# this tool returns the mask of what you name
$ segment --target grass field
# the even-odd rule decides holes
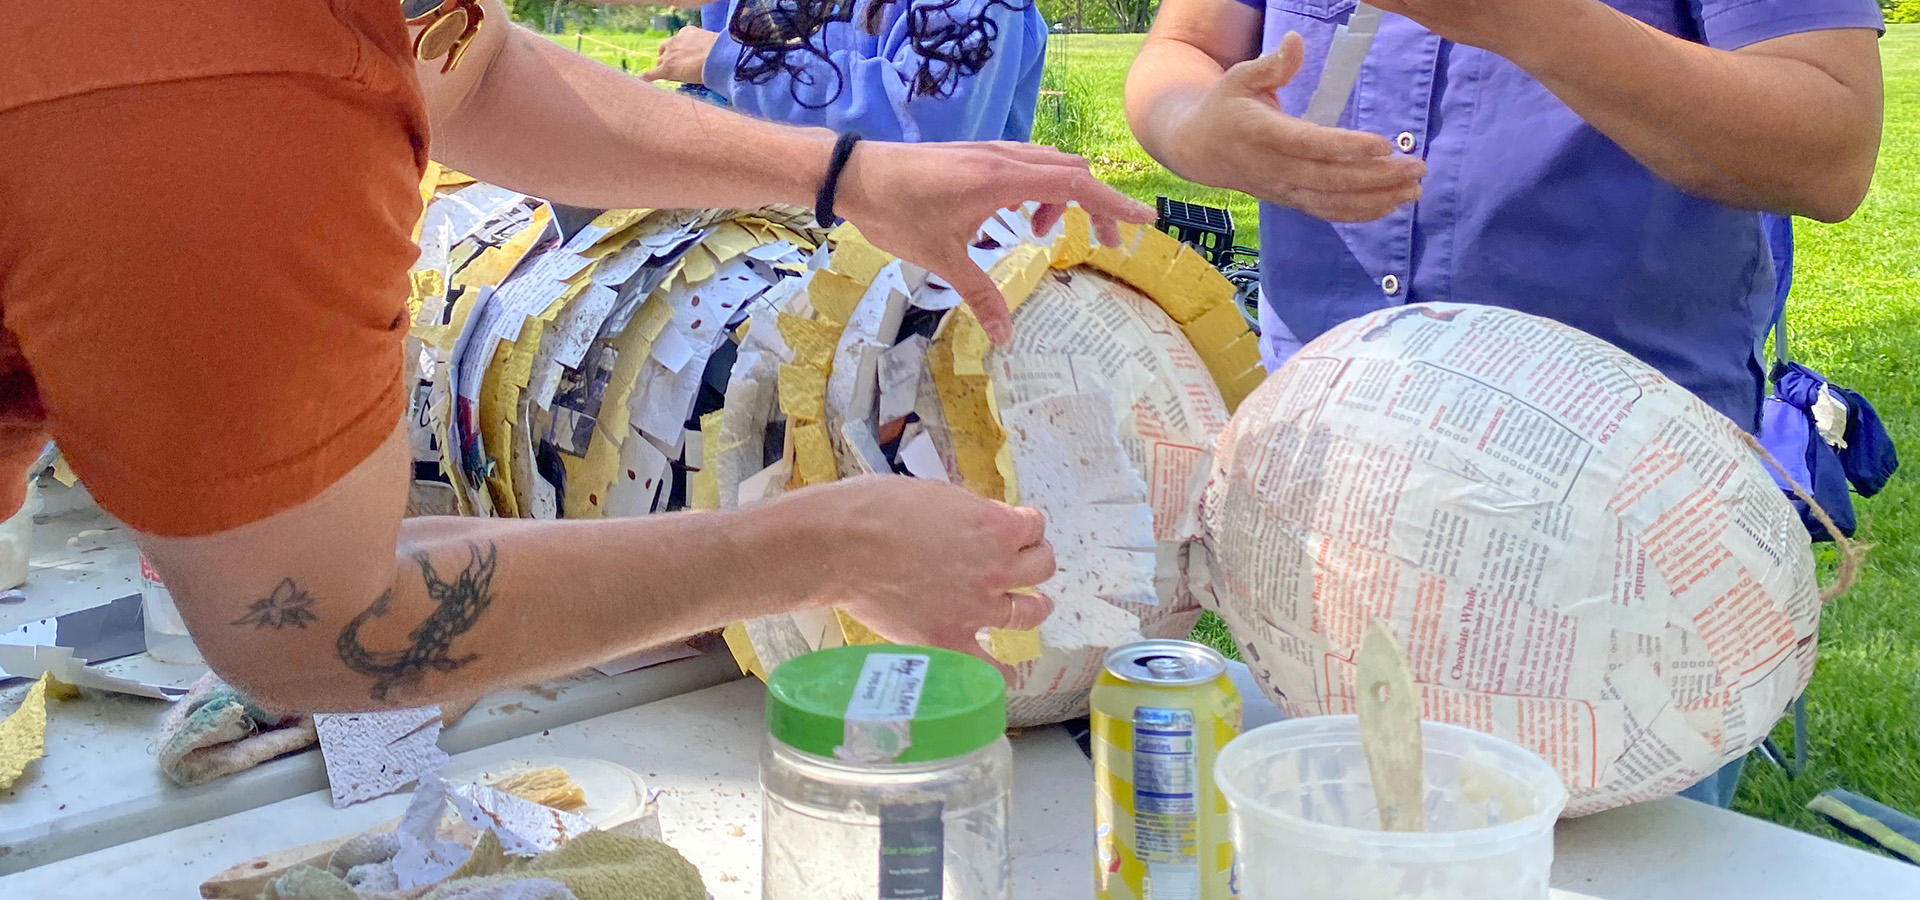
[[[1878,543],[1858,589],[1830,605],[1823,620],[1821,660],[1809,693],[1811,764],[1802,778],[1790,781],[1770,767],[1749,765],[1737,809],[1826,835],[1834,832],[1802,809],[1806,801],[1822,790],[1841,786],[1920,815],[1920,610],[1915,609],[1920,577],[1920,478],[1911,470],[1896,479],[1881,496],[1859,503],[1869,538]],[[1789,311],[1792,353],[1840,383],[1862,391],[1875,405],[1910,458],[1920,460],[1920,385],[1915,362],[1920,356],[1920,200],[1920,25],[1895,25],[1882,43],[1887,101],[1885,137],[1873,188],[1863,208],[1840,226],[1798,222],[1797,276]]]
[[[1878,543],[1858,588],[1826,611],[1821,662],[1810,691],[1811,762],[1805,774],[1795,780],[1756,760],[1750,764],[1736,808],[1778,822],[1829,836],[1835,832],[1802,808],[1819,791],[1841,786],[1920,814],[1920,611],[1920,480],[1909,474],[1897,478],[1882,496],[1860,504],[1869,538]],[[1871,398],[1909,455],[1920,455],[1920,327],[1920,189],[1920,25],[1892,26],[1883,44],[1888,98],[1886,137],[1874,189],[1859,214],[1840,226],[1800,222],[1797,280],[1789,315],[1794,355]],[[1065,104],[1044,100],[1036,137],[1090,157],[1099,176],[1144,201],[1161,194],[1233,209],[1243,244],[1256,245],[1254,205],[1244,198],[1183,182],[1154,163],[1130,137],[1119,104],[1125,74],[1142,38],[1128,35],[1070,35],[1056,43],[1049,81],[1067,92]],[[626,52],[583,42],[584,51],[614,65],[624,55],[635,72],[644,67],[663,36],[601,35],[596,39],[620,45]],[[1216,622],[1207,622],[1200,635],[1230,650],[1232,642]],[[1778,736],[1786,746],[1791,731],[1784,724]]]
[[[613,33],[549,35],[549,39],[608,65],[621,69],[624,61],[626,70],[637,74],[652,66],[659,46],[668,36],[662,33]]]

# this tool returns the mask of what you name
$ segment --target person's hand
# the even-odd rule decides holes
[[[702,84],[706,60],[718,37],[717,33],[687,25],[660,46],[656,65],[640,75],[648,82],[664,80],[690,84]]]
[[[1232,189],[1333,222],[1371,222],[1418,198],[1426,164],[1417,158],[1396,155],[1393,145],[1380,135],[1318,126],[1282,113],[1274,94],[1298,73],[1305,52],[1299,35],[1288,34],[1274,53],[1232,66],[1182,122],[1175,168],[1191,180]]]
[[[940,646],[974,654],[1009,672],[982,648],[976,636],[982,628],[1032,629],[1052,613],[1052,601],[1037,594],[1012,594],[1015,589],[1041,584],[1055,573],[1055,561],[1042,513],[981,498],[959,487],[934,481],[887,475],[864,477],[801,489],[775,500],[797,511],[796,540],[810,543],[804,558],[820,567],[823,587],[816,601],[841,607],[881,636],[896,642]]]
[[[1146,223],[1153,221],[1153,210],[1128,198],[1094,177],[1084,159],[1047,146],[1014,142],[908,144],[865,142],[856,145],[841,179],[834,210],[855,224],[873,244],[923,267],[949,283],[969,305],[996,345],[1011,339],[1011,317],[1001,293],[986,273],[973,263],[967,252],[982,223],[1000,210],[1036,200],[1042,204],[1032,220],[1035,233],[1044,233],[1056,223],[1069,203],[1078,203],[1092,218],[1100,241],[1111,246],[1120,242],[1116,222]]]

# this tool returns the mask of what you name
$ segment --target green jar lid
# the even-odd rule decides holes
[[[915,763],[949,759],[976,751],[1002,736],[1007,728],[1006,683],[996,668],[977,658],[946,649],[890,645],[862,645],[819,651],[789,660],[772,671],[768,684],[767,723],[770,735],[789,747],[818,757],[865,763]]]

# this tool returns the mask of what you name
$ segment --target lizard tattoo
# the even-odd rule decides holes
[[[484,553],[478,544],[469,544],[471,561],[451,582],[441,580],[426,553],[416,555],[429,597],[437,603],[432,613],[408,635],[410,644],[404,649],[388,651],[370,650],[361,643],[359,629],[368,622],[387,614],[392,591],[384,592],[371,606],[351,620],[341,632],[336,643],[336,655],[349,669],[376,678],[370,694],[373,699],[385,701],[396,687],[415,688],[429,671],[451,672],[477,659],[477,654],[454,657],[450,649],[455,639],[472,628],[492,600],[491,581],[496,569],[497,549],[489,542]]]

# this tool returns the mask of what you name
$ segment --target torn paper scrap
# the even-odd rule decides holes
[[[781,311],[777,317],[777,329],[786,346],[792,350],[794,364],[825,369],[832,361],[840,330],[837,324],[792,315]]]
[[[783,459],[744,479],[738,487],[737,503],[742,506],[749,505],[779,494],[792,475],[792,465]]]
[[[315,717],[334,807],[340,808],[389,794],[438,770],[450,759],[436,744],[443,726],[438,706],[376,712],[321,714]]]
[[[505,853],[521,856],[529,856],[555,849],[562,843],[593,828],[591,822],[579,815],[547,807],[485,786],[468,784],[454,788],[448,796],[461,817],[475,828],[494,831]]]
[[[687,642],[676,642],[643,650],[594,666],[595,670],[606,676],[615,676],[642,669],[700,656],[700,651]]]
[[[837,479],[838,471],[836,459],[824,425],[817,422],[810,422],[793,429],[796,452],[796,471],[803,484],[811,485],[828,483]]]
[[[825,393],[827,376],[821,369],[808,366],[782,364],[779,368],[778,391],[780,411],[790,418],[818,421],[825,419]]]
[[[946,482],[951,480],[935,446],[933,438],[930,432],[922,430],[902,445],[898,455],[902,464],[906,467],[909,473],[915,477]]]
[[[27,766],[44,755],[44,741],[47,719],[45,700],[53,676],[44,674],[25,694],[20,707],[0,722],[0,791],[9,788],[24,772]]]
[[[925,371],[928,340],[925,336],[916,334],[897,343],[883,352],[880,362],[879,381],[878,422],[883,423],[892,422],[912,413],[920,388],[920,382]]]
[[[62,682],[75,686],[162,700],[170,702],[185,692],[185,688],[166,684],[150,683],[130,678],[111,676],[88,666],[87,661],[73,656],[71,648],[49,645],[19,646],[0,644],[0,673],[17,677],[35,677],[50,675]],[[155,664],[170,669],[189,668]]]
[[[990,628],[988,632],[988,650],[995,658],[1005,664],[1015,666],[1041,658],[1045,654],[1040,630],[1014,630]]]
[[[1040,589],[1056,600],[1056,613],[1041,626],[1042,636],[1051,647],[1114,646],[1139,638],[1139,617],[1113,604],[1117,602],[1150,606],[1158,601],[1152,587],[1156,560],[1151,512],[1146,501],[1145,484],[1124,454],[1109,399],[1103,394],[1070,394],[1007,409],[1002,412],[1024,502],[1046,513],[1058,562],[1057,574]]]
[[[470,857],[470,851],[459,844],[439,837],[440,824],[446,810],[451,791],[446,781],[429,773],[421,779],[396,831],[398,850],[393,860],[394,873],[401,889],[412,889],[435,883],[447,877]]]

